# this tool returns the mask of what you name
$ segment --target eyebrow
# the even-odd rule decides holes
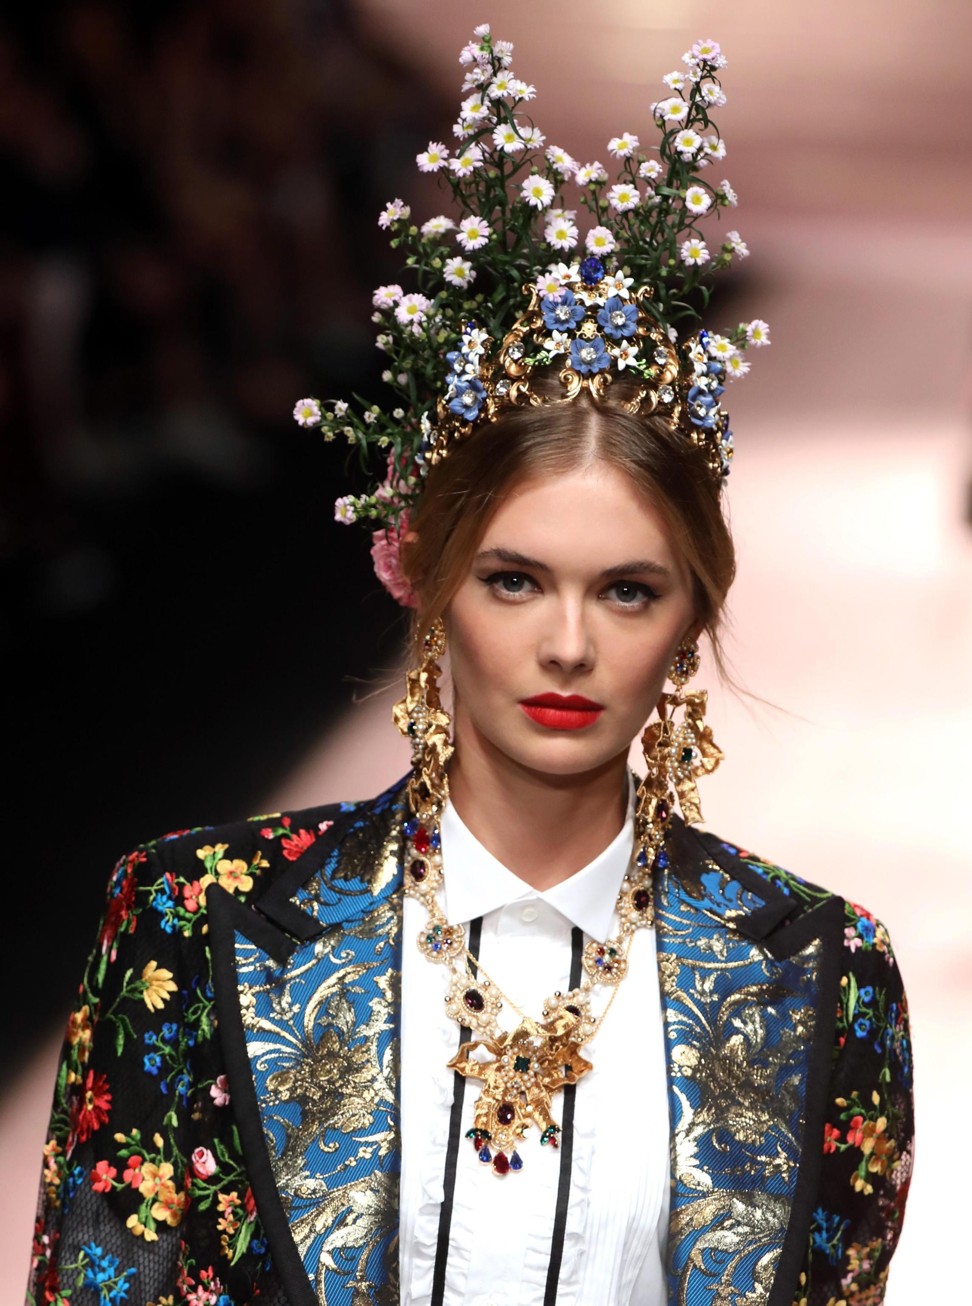
[[[547,564],[516,551],[502,547],[496,547],[477,553],[475,560],[477,564],[493,560],[533,571],[539,571],[549,574],[551,569]],[[637,574],[648,574],[663,577],[669,577],[671,573],[669,568],[656,561],[648,559],[635,559],[605,569],[600,573],[603,578],[615,578]]]

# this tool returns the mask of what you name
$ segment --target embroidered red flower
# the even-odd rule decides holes
[[[117,1169],[109,1164],[106,1159],[98,1162],[91,1172],[91,1180],[92,1188],[95,1192],[104,1193],[110,1192],[112,1187],[111,1181],[117,1176]]]
[[[316,834],[310,830],[303,829],[282,839],[281,844],[285,858],[291,861],[295,861],[315,842]]]
[[[131,928],[133,933],[136,925],[136,919],[132,914],[135,902],[136,890],[135,867],[146,860],[146,854],[141,852],[129,855],[124,875],[118,888],[109,901],[101,929],[99,943],[103,954],[112,949],[112,960],[114,960],[114,941],[119,931],[131,920]]]
[[[124,1181],[132,1187],[137,1189],[143,1181],[142,1165],[144,1164],[143,1159],[140,1155],[134,1155],[129,1158],[123,1174]]]
[[[836,1151],[837,1144],[841,1137],[841,1131],[838,1127],[834,1126],[829,1123],[825,1123],[824,1130],[824,1138],[823,1149],[824,1153],[832,1153]]]
[[[89,1069],[86,1076],[83,1095],[77,1101],[75,1106],[76,1118],[74,1122],[74,1128],[79,1140],[83,1143],[109,1119],[112,1099],[108,1078]]]
[[[861,1147],[864,1137],[864,1116],[857,1114],[850,1120],[847,1132],[847,1141],[853,1146]]]

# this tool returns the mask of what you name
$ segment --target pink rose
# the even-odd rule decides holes
[[[415,595],[402,572],[400,553],[402,539],[408,528],[407,513],[402,513],[397,529],[391,527],[373,532],[371,553],[375,573],[382,584],[395,600],[403,606],[410,607],[416,606]]]
[[[223,1107],[229,1104],[230,1098],[227,1076],[221,1073],[217,1078],[215,1082],[210,1088],[210,1094],[214,1102],[217,1107]]]
[[[193,1171],[197,1178],[204,1179],[211,1177],[217,1169],[217,1163],[211,1151],[204,1147],[197,1147],[192,1154],[191,1161]]]

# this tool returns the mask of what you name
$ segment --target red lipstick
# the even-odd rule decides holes
[[[520,706],[529,718],[545,728],[557,730],[573,730],[582,729],[595,723],[603,711],[603,705],[579,695],[562,695],[554,693],[546,693],[520,701]]]

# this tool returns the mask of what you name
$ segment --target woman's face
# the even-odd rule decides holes
[[[477,757],[565,778],[624,761],[631,742],[655,707],[679,641],[695,632],[691,577],[669,540],[660,517],[623,472],[600,460],[559,476],[526,481],[502,504],[486,529],[470,569],[445,614],[455,695],[455,730],[460,766]]]

